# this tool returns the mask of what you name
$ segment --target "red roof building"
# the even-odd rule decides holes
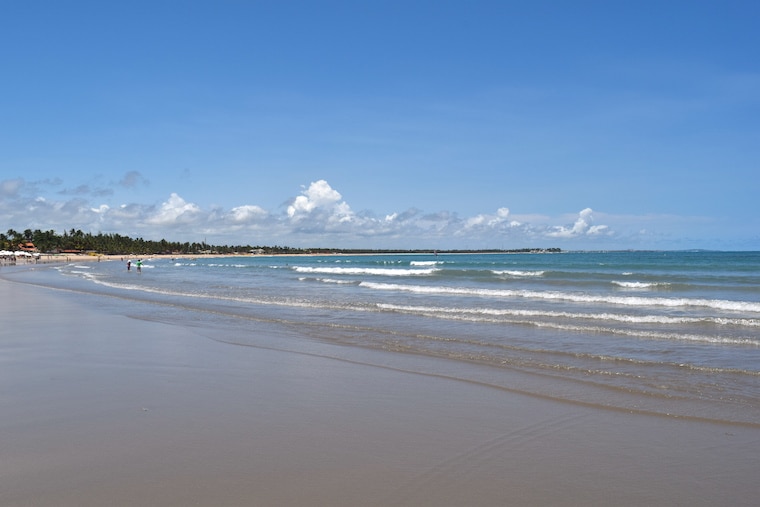
[[[33,243],[33,242],[29,241],[28,242],[20,243],[17,248],[21,251],[28,252],[37,252],[37,249]]]

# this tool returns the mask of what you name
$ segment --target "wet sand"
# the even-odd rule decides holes
[[[97,310],[80,296],[0,279],[0,506],[280,506],[433,505],[437,506],[554,505],[755,505],[760,497],[760,428],[724,425],[604,410],[528,397],[481,385],[299,353],[219,343],[193,327],[162,324]]]

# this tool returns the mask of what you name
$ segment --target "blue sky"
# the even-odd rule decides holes
[[[0,229],[81,230],[178,241],[306,247],[648,249],[760,249],[760,3],[749,1],[371,1],[157,1],[122,2],[80,1],[3,2],[0,7]]]

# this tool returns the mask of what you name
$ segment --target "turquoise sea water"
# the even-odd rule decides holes
[[[534,395],[611,408],[760,426],[760,252],[585,252],[544,254],[485,254],[241,257],[181,259],[145,259],[141,272],[120,262],[73,263],[12,276],[71,291],[112,296],[98,299],[105,305],[130,315],[201,328],[212,338],[238,345],[278,347],[478,382]]]

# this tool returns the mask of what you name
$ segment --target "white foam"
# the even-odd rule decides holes
[[[610,296],[552,291],[540,291],[497,289],[476,289],[464,287],[429,286],[394,284],[362,281],[359,286],[377,290],[391,290],[425,294],[451,294],[467,296],[506,298],[525,298],[574,302],[583,303],[598,303],[639,307],[654,306],[662,306],[671,308],[697,306],[730,311],[756,312],[760,314],[760,303],[756,302],[679,298],[620,296]]]
[[[439,264],[439,262],[437,261],[412,261],[408,264],[410,264],[410,266],[433,266]]]
[[[652,282],[631,282],[615,281],[610,282],[623,288],[636,289],[644,289],[656,287],[661,286],[668,286],[671,284],[664,282],[660,282],[656,283]]]
[[[499,275],[506,275],[516,277],[539,277],[544,275],[545,271],[530,271],[508,270],[493,270],[492,273]]]
[[[724,337],[713,335],[703,335],[688,333],[653,331],[628,328],[613,328],[601,326],[591,326],[548,321],[524,320],[517,320],[511,319],[507,321],[516,324],[532,325],[538,327],[585,333],[600,333],[636,337],[654,340],[671,340],[733,345],[739,345],[760,346],[760,340],[753,337]],[[502,323],[506,321],[493,317],[500,316],[508,316],[522,318],[537,317],[568,317],[573,316],[585,319],[604,319],[605,315],[573,314],[561,312],[547,312],[486,310],[474,309],[470,310],[460,309],[431,308],[398,305],[378,304],[378,308],[388,310],[417,313],[428,316],[461,321],[495,323]],[[606,314],[607,320],[615,320],[641,322],[646,322],[635,317],[625,316],[617,316]],[[664,323],[679,323],[661,317],[651,316],[653,322]],[[687,323],[690,319],[684,319]],[[754,325],[758,325],[756,320]]]
[[[352,284],[355,283],[349,280],[343,280],[324,278],[318,278],[317,280],[321,282],[327,283],[340,284]]]
[[[612,321],[635,324],[673,324],[677,325],[690,324],[702,324],[729,325],[751,327],[760,327],[760,319],[739,319],[708,317],[673,317],[661,315],[632,315],[608,313],[581,313],[532,310],[481,308],[464,308],[434,307],[377,303],[380,309],[430,314],[466,314],[496,316],[527,317],[576,319],[591,320]]]
[[[370,275],[393,276],[426,276],[440,270],[435,268],[423,269],[377,268],[319,267],[293,266],[292,269],[297,272],[302,273],[342,274],[345,275]]]

